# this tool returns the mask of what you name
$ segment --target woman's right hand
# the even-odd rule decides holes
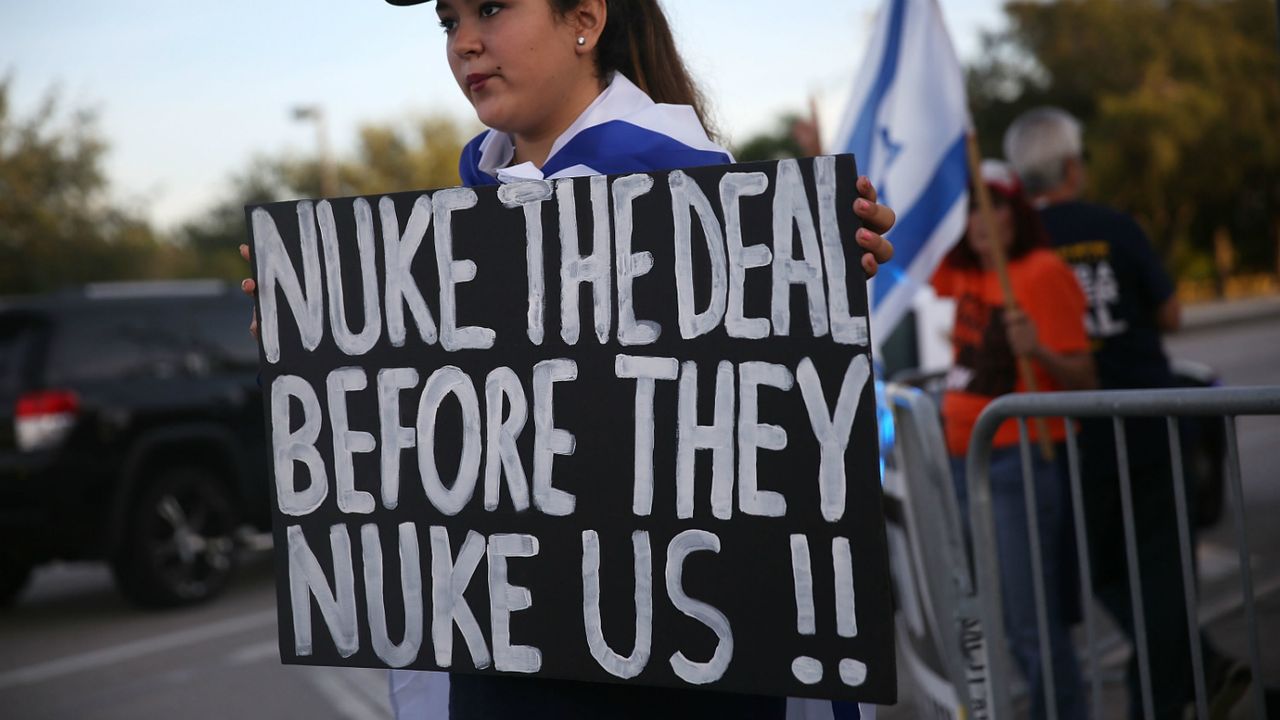
[[[256,340],[258,337],[258,322],[256,300],[256,282],[251,278],[245,278],[241,283],[241,290],[251,297],[255,298],[255,305],[249,330]],[[240,253],[246,262],[250,262],[250,252],[248,244],[241,244],[239,247]]]

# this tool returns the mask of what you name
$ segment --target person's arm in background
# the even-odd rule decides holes
[[[1035,323],[1026,313],[1020,310],[1012,310],[1005,313],[1005,324],[1012,350],[1016,355],[1025,356],[1037,362],[1066,390],[1092,390],[1098,388],[1096,369],[1092,353],[1086,349],[1080,352],[1058,352],[1041,342]]]
[[[1099,387],[1095,363],[1083,322],[1087,302],[1074,272],[1054,255],[1047,255],[1036,270],[1030,292],[1019,296],[1025,301],[1025,311],[1018,308],[1005,313],[1006,329],[1011,348],[1016,355],[1028,357],[1037,362],[1064,390],[1093,390]]]
[[[1156,316],[1157,326],[1162,333],[1175,333],[1181,329],[1181,306],[1175,294],[1171,296],[1158,307]]]
[[[1175,333],[1181,328],[1181,307],[1176,295],[1175,285],[1165,269],[1162,260],[1156,253],[1143,229],[1131,218],[1125,217],[1129,228],[1117,250],[1125,254],[1127,261],[1133,263],[1143,291],[1142,301],[1148,303],[1158,329],[1161,333]]]

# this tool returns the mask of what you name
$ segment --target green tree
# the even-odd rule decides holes
[[[157,250],[156,236],[146,222],[136,213],[111,201],[101,162],[107,147],[97,131],[93,112],[84,109],[63,112],[55,94],[50,93],[36,110],[27,116],[19,116],[11,105],[11,77],[0,79],[0,294],[31,293],[87,281],[153,277],[160,269],[151,261]]]
[[[799,115],[788,113],[779,117],[771,130],[751,137],[734,150],[735,159],[741,162],[770,161],[791,158],[803,157],[807,154],[796,139],[794,128],[799,119]]]
[[[340,194],[369,195],[459,185],[458,158],[468,137],[465,128],[447,117],[430,116],[399,123],[368,123],[361,127],[353,156],[336,160]],[[296,198],[321,196],[322,169],[317,158],[280,155],[258,157],[247,169],[232,179],[230,193],[199,217],[183,225],[176,234],[178,242],[187,251],[178,273],[185,276],[240,278],[246,269],[237,252],[238,245],[248,241],[243,206]]]
[[[1016,114],[1041,104],[1061,105],[1083,121],[1090,155],[1091,193],[1098,200],[1134,212],[1147,227],[1158,247],[1186,271],[1211,255],[1215,235],[1232,237],[1241,268],[1275,270],[1280,231],[1280,56],[1276,50],[1274,6],[1270,0],[1064,0],[1048,3],[1014,0],[1004,6],[1010,23],[1007,31],[987,37],[985,59],[970,69],[969,92],[984,151],[998,156],[1002,133]]]

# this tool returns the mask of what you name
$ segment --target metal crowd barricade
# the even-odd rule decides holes
[[[1077,547],[1084,584],[1086,633],[1091,667],[1098,668],[1094,611],[1091,605],[1089,556],[1084,524],[1078,443],[1071,418],[1111,418],[1114,425],[1129,586],[1134,616],[1135,639],[1145,718],[1153,718],[1150,668],[1139,577],[1139,566],[1124,419],[1138,417],[1165,417],[1168,430],[1183,580],[1193,664],[1197,717],[1206,720],[1209,716],[1200,642],[1190,530],[1177,418],[1189,416],[1217,416],[1225,419],[1227,446],[1227,484],[1233,500],[1233,518],[1240,557],[1241,584],[1249,638],[1249,659],[1254,679],[1250,692],[1253,717],[1266,717],[1261,671],[1258,628],[1244,512],[1243,488],[1235,421],[1238,416],[1280,415],[1280,386],[1051,393],[1023,393],[1001,396],[987,407],[976,422],[967,459],[972,537],[980,615],[989,648],[1004,648],[1005,638],[990,481],[991,444],[997,430],[1006,420],[1017,420],[1021,434],[1022,474],[1029,507],[1035,508],[1032,458],[1026,423],[1029,418],[1067,418],[1067,441],[1070,487],[1075,508]],[[1032,567],[1048,718],[1057,718],[1053,694],[1053,668],[1049,656],[1041,548],[1033,511],[1029,515]],[[988,652],[992,682],[988,717],[998,720],[1013,717],[1008,680],[1012,677],[1006,652]],[[1094,670],[1091,689],[1092,717],[1102,717],[1100,679]]]
[[[899,628],[899,645],[918,690],[917,699],[928,702],[931,711],[921,715],[984,720],[991,690],[986,637],[983,632],[959,505],[954,489],[937,407],[926,393],[906,385],[891,383],[886,386],[886,400],[892,412],[895,438],[891,467],[886,468],[886,508],[901,507],[900,517],[890,517],[891,550],[898,589],[898,601],[905,617]],[[941,676],[943,687],[937,688],[934,676]],[[902,534],[902,542],[895,543],[895,530]]]

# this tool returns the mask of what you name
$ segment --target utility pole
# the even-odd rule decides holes
[[[293,118],[298,121],[309,121],[315,124],[317,136],[317,147],[321,178],[320,192],[323,197],[336,197],[339,193],[339,183],[337,169],[332,156],[328,135],[327,119],[323,108],[319,105],[300,105],[293,108]]]

